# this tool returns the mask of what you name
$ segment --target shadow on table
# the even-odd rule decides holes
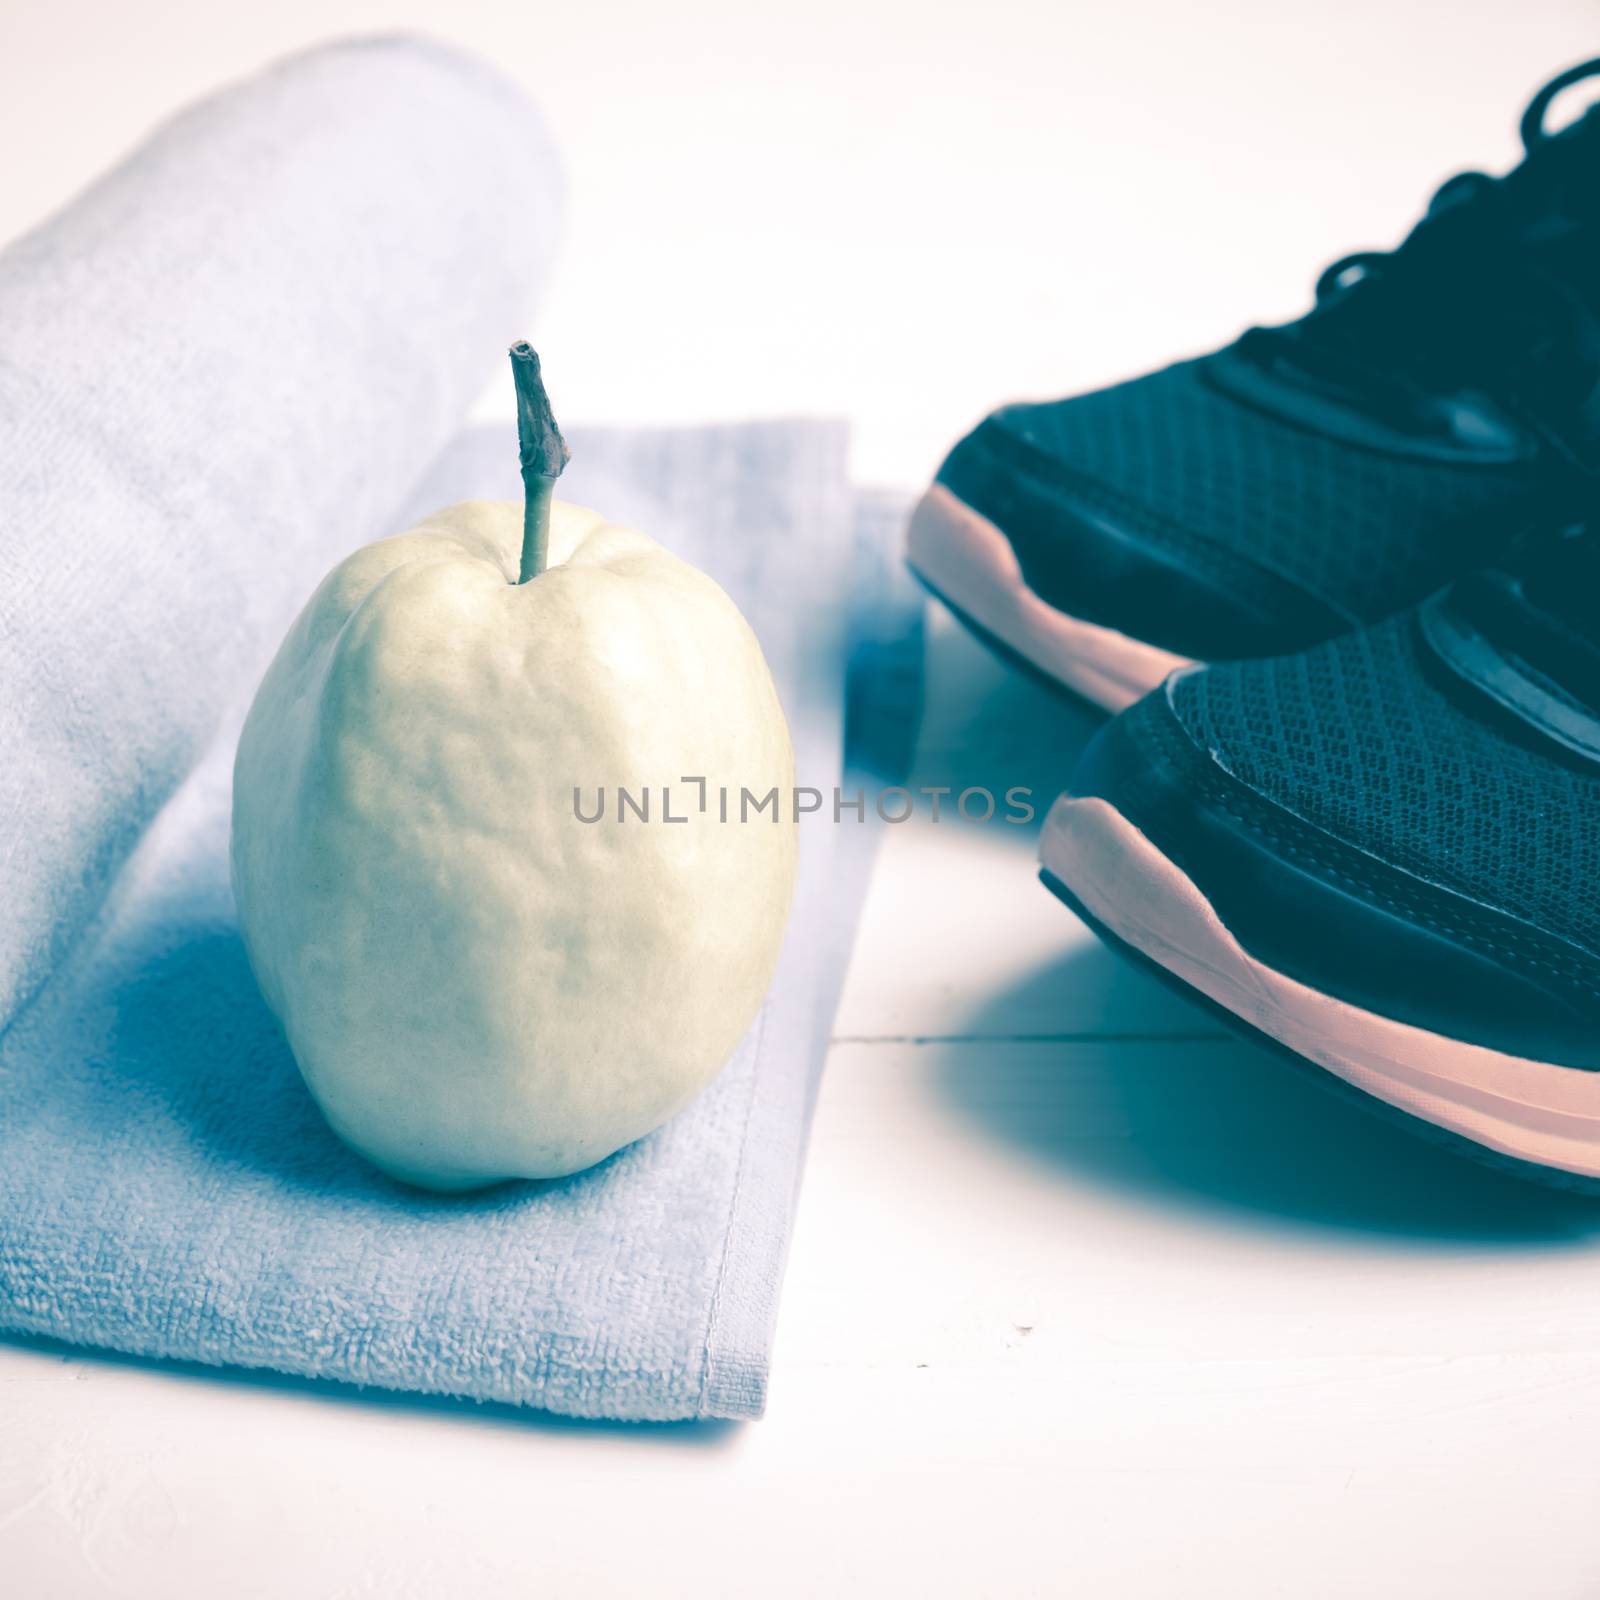
[[[1580,1243],[1600,1234],[1600,1199],[1550,1189],[1479,1164],[1392,1121],[1388,1109],[1346,1090],[1330,1075],[1264,1045],[1219,1033],[1212,1038],[1134,1038],[1001,1045],[975,1070],[970,1049],[947,1057],[940,1081],[945,1092],[976,1124],[1066,1174],[1125,1190],[1153,1203],[1200,1206],[1273,1225],[1362,1233],[1393,1242],[1496,1246]],[[1028,989],[1069,983],[1082,990],[1096,987],[1075,965],[1123,960],[1097,946],[1050,965],[973,1015],[973,1035],[1005,1031],[985,1019],[1015,1016]],[[1196,1033],[1216,1029],[1212,1015],[1196,1006]],[[1160,992],[1150,979],[1133,973],[1129,979]]]
[[[1081,699],[1053,685],[1031,669],[1023,670],[1001,658],[936,608],[927,635],[925,708],[913,780],[915,785],[945,785],[958,794],[966,786],[985,787],[999,799],[1012,787],[1028,789],[1035,812],[1032,824],[1005,831],[1036,835],[1053,800],[1063,790],[1084,746],[1107,720],[1105,714]]]

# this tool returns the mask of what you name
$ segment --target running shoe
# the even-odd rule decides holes
[[[1090,395],[997,410],[954,447],[910,521],[907,559],[926,584],[980,632],[1056,681],[1107,709],[1120,710],[1182,665],[1293,652],[1393,613],[1501,553],[1519,538],[1571,519],[1600,456],[1600,107],[1553,133],[1546,118],[1560,91],[1600,71],[1594,60],[1563,73],[1537,94],[1522,120],[1523,160],[1504,177],[1460,173],[1439,189],[1422,221],[1393,253],[1349,255],[1323,272],[1312,312],[1289,325],[1253,329],[1223,350]]]
[[[1040,841],[1043,880],[1102,933],[1244,1025],[1444,1138],[1569,1187],[1600,1181],[1600,531],[1548,539],[1386,620],[1290,656],[1183,670],[1100,730],[1048,817]]]

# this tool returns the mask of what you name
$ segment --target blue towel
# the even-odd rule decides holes
[[[36,782],[3,789],[7,860],[0,973],[37,993],[0,1037],[0,1328],[134,1353],[633,1420],[758,1415],[811,1100],[865,879],[873,827],[827,814],[806,820],[795,914],[774,986],[753,1029],[710,1089],[667,1127],[576,1178],[442,1200],[391,1183],[339,1143],[321,1120],[255,987],[237,934],[226,867],[232,741],[263,657],[319,572],[352,545],[455,498],[518,495],[511,425],[457,438],[409,501],[381,510],[348,453],[379,483],[405,476],[395,432],[418,458],[447,411],[464,411],[470,386],[455,370],[450,341],[506,342],[427,303],[427,269],[413,281],[411,377],[436,362],[439,391],[381,398],[377,418],[363,418],[364,311],[346,303],[356,334],[273,358],[274,381],[203,367],[218,423],[208,451],[167,449],[199,416],[172,417],[149,395],[138,417],[73,422],[59,399],[54,430],[0,409],[0,429],[22,428],[41,487],[0,475],[0,517],[24,564],[6,574],[3,648],[31,666],[23,697],[0,708],[0,774],[25,766]],[[917,608],[888,562],[895,502],[851,497],[843,427],[813,422],[670,431],[576,430],[563,494],[642,527],[724,582],[762,637],[794,730],[800,782],[827,791],[901,768],[914,715]],[[216,140],[289,123],[316,144],[344,94],[351,123],[397,114],[424,81],[471,119],[474,69],[410,46],[321,55],[214,104],[164,159],[221,173]],[[89,227],[64,214],[49,256],[63,273],[119,226],[154,260],[182,260],[183,215],[117,199],[149,174],[139,158],[100,190]],[[135,405],[145,372],[218,355],[208,308],[172,307],[162,326],[143,327],[124,399]],[[332,294],[350,295],[389,224],[361,210],[317,216],[353,264]],[[253,340],[301,319],[308,282],[262,262]],[[49,344],[17,366],[0,340],[0,396],[55,385]],[[331,361],[339,399],[313,398],[312,419],[284,418]],[[92,589],[102,614],[63,596],[58,566]],[[294,228],[305,175],[282,190],[280,226]],[[343,174],[360,188],[362,164],[390,159],[381,136]],[[355,70],[365,81],[318,101],[317,84]],[[467,159],[425,177],[446,187],[472,176]],[[17,521],[38,505],[54,517],[47,539]],[[513,298],[512,275],[489,269],[487,298]],[[65,484],[75,462],[92,468],[91,499]],[[0,262],[0,325],[9,325],[11,275]],[[272,464],[257,437],[306,455]],[[846,700],[858,739],[845,777]],[[255,267],[229,245],[241,290]],[[339,451],[308,435],[337,425]],[[511,100],[490,110],[528,128]],[[299,73],[311,103],[283,87]]]
[[[502,362],[553,259],[562,196],[559,166],[541,122],[516,91],[480,63],[419,41],[375,40],[314,51],[184,111],[64,211],[0,255],[0,1029],[78,935],[141,832],[208,744],[229,701],[258,676],[312,585],[340,554],[379,535]]]

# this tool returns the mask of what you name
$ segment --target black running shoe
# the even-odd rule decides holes
[[[1500,553],[1518,536],[1572,519],[1600,453],[1600,106],[1555,135],[1546,131],[1546,112],[1559,90],[1600,71],[1595,60],[1556,77],[1532,102],[1521,126],[1526,158],[1504,178],[1464,172],[1441,187],[1424,218],[1394,253],[1349,256],[1323,273],[1314,310],[1294,324],[1252,330],[1224,350],[1091,395],[999,409],[954,447],[916,511],[908,533],[908,560],[924,582],[980,630],[1075,692],[1118,710],[1184,664],[1288,653],[1390,614]]]
[[[1040,846],[1044,880],[1104,933],[1291,1051],[1425,1123],[1570,1183],[1600,1178],[1600,531],[1557,539],[1462,580],[1410,610],[1297,655],[1185,670],[1102,729],[1047,819]]]

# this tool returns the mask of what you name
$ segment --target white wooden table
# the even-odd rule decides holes
[[[1118,964],[1034,881],[1031,829],[922,820],[893,829],[875,879],[822,1093],[788,1281],[768,1418],[753,1425],[653,1430],[598,1428],[0,1346],[0,1595],[31,1600],[106,1596],[462,1600],[509,1595],[937,1595],[1579,1597],[1600,1592],[1600,1207],[1483,1172],[1356,1113]],[[1088,730],[1088,718],[1008,673],[939,616],[930,641],[931,703],[915,781],[1052,787]]]

